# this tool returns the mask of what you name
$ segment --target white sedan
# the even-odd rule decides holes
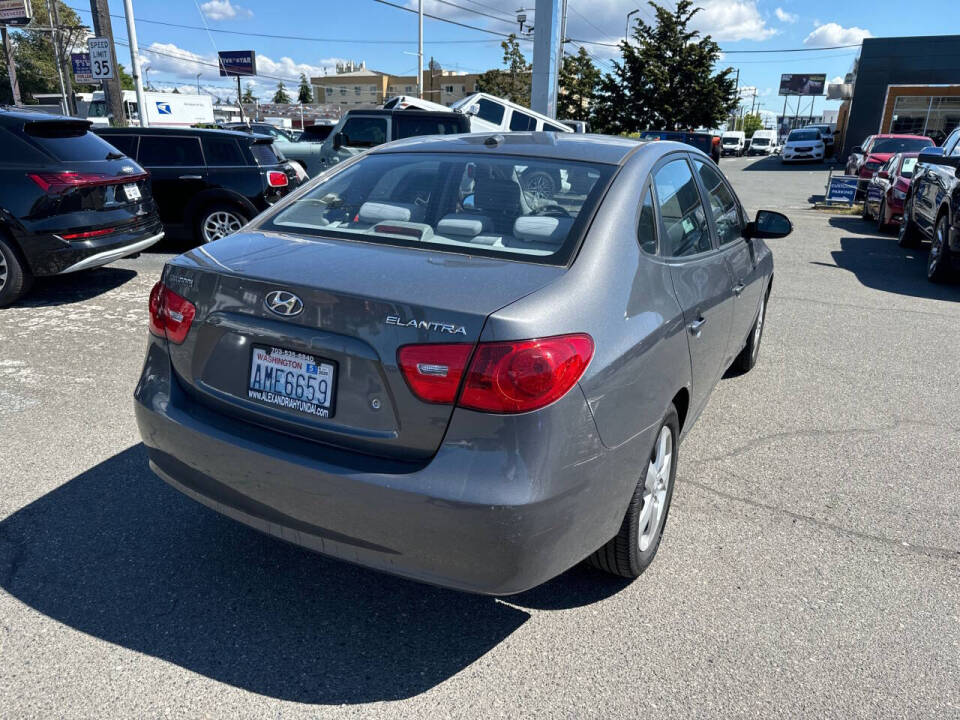
[[[794,161],[808,160],[823,161],[825,156],[825,144],[819,131],[811,129],[795,129],[790,132],[781,150],[781,158],[783,163]]]

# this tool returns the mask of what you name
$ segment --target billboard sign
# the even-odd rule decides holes
[[[92,83],[94,80],[92,75],[92,71],[89,53],[71,53],[71,61],[74,78],[77,83]]]
[[[780,96],[818,96],[824,94],[826,82],[826,74],[782,74],[781,79],[779,93]]]
[[[256,56],[255,51],[222,51],[218,52],[220,71],[220,76],[226,77],[249,76],[254,76],[257,74],[256,69]]]
[[[0,0],[0,25],[20,26],[28,24],[32,17],[32,9],[30,0]]]

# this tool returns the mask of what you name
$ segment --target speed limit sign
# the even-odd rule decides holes
[[[107,38],[91,38],[87,40],[90,57],[91,76],[95,80],[113,79],[114,75],[114,69],[111,60],[111,41]]]

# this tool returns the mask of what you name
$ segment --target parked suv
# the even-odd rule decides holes
[[[322,146],[314,142],[304,142],[296,140],[285,130],[274,126],[268,123],[255,122],[253,123],[229,123],[222,126],[227,129],[269,136],[273,139],[275,149],[279,151],[283,158],[295,165],[295,169],[299,168],[303,172],[298,174],[302,181],[319,173],[321,169]]]
[[[457,134],[470,132],[469,119],[460,112],[407,109],[394,109],[350,110],[343,116],[322,145],[321,170],[343,160],[390,141],[416,136]]]
[[[940,148],[930,147],[921,150],[904,204],[904,209],[899,238],[899,244],[904,247],[914,247],[923,239],[929,239],[931,243],[927,266],[928,279],[934,282],[941,282],[950,279],[960,261],[960,162],[960,128],[956,128]]]
[[[27,292],[35,276],[62,274],[99,266],[146,249],[164,236],[151,191],[149,176],[143,168],[89,131],[89,121],[28,111],[0,109],[0,290],[0,307],[13,303]]]
[[[236,231],[299,184],[297,172],[274,151],[272,137],[224,130],[141,127],[115,128],[103,127],[94,131],[128,156],[135,159],[151,173],[154,197],[168,235],[192,238],[199,243],[211,242]]]

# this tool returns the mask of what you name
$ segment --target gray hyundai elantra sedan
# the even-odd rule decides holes
[[[542,583],[585,559],[611,573],[635,578],[651,563],[660,543],[673,494],[679,444],[699,416],[720,376],[731,366],[746,372],[757,360],[773,273],[772,256],[762,238],[785,236],[792,226],[782,214],[761,210],[751,222],[727,181],[709,157],[686,145],[574,134],[509,133],[420,138],[384,145],[323,174],[231,236],[170,260],[150,296],[150,341],[135,397],[136,416],[153,470],[172,486],[231,518],[320,553],[422,581],[480,593],[511,594]],[[531,173],[551,177],[551,193],[525,192]]]

